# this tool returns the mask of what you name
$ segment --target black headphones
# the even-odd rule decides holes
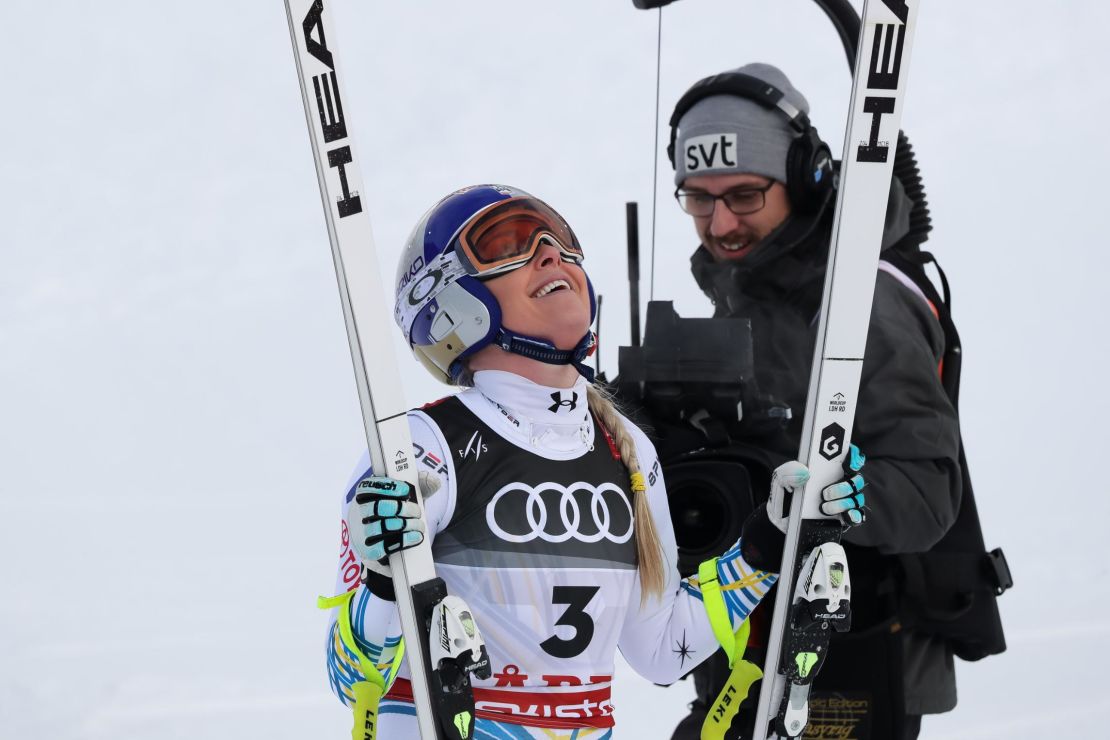
[[[735,72],[727,72],[702,79],[685,92],[676,105],[669,122],[671,130],[667,151],[672,167],[676,167],[675,151],[679,120],[698,102],[712,96],[726,94],[751,100],[767,108],[780,111],[787,119],[789,124],[797,133],[788,151],[786,165],[787,180],[786,185],[791,205],[797,210],[810,211],[820,206],[833,188],[835,180],[831,150],[822,140],[804,112],[785,102],[783,92],[767,82],[746,74]]]

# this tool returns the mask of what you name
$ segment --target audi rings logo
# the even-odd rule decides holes
[[[615,484],[607,483],[597,486],[583,482],[577,482],[567,487],[554,483],[545,483],[535,487],[522,483],[511,483],[498,490],[486,507],[486,520],[491,531],[502,540],[514,543],[528,543],[538,538],[549,543],[562,543],[572,539],[586,543],[595,543],[605,539],[617,544],[625,543],[632,537],[634,530],[632,507],[624,494]]]

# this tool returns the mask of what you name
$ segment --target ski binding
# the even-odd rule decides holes
[[[784,667],[783,675],[788,679],[788,689],[784,694],[782,710],[779,715],[781,723],[776,732],[787,737],[797,737],[808,724],[808,699],[813,680],[827,656],[830,629],[839,632],[847,632],[851,627],[850,582],[846,553],[839,543],[827,542],[811,551],[799,575],[791,609],[791,626],[794,632],[784,656],[792,656],[792,662]]]

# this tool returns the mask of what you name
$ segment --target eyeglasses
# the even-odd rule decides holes
[[[549,243],[557,247],[564,261],[580,264],[583,258],[582,248],[570,227],[555,211],[537,199],[525,197],[515,197],[491,205],[472,219],[455,240],[455,250],[468,274],[487,278],[512,270],[528,262],[543,243]]]
[[[744,186],[727,191],[719,196],[702,191],[689,191],[677,188],[674,195],[683,211],[695,217],[707,217],[712,215],[717,200],[723,201],[727,209],[735,215],[747,215],[761,210],[765,204],[765,194],[776,182],[772,180],[762,187]]]

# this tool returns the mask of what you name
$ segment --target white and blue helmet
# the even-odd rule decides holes
[[[533,253],[525,249],[530,244],[521,244],[521,255],[484,263],[470,248],[466,236],[479,218],[488,215],[497,221],[497,209],[529,214],[523,219],[537,225],[523,242],[531,240],[531,246],[545,240],[559,246],[565,260],[581,263],[581,248],[565,220],[541,200],[518,188],[488,184],[462,188],[439,201],[420,219],[409,236],[398,266],[395,297],[395,318],[417,359],[437,378],[448,383],[456,382],[469,356],[493,342],[503,349],[551,364],[573,364],[592,380],[592,372],[582,363],[597,345],[593,332],[589,330],[574,350],[559,350],[547,338],[524,336],[503,328],[500,305],[481,279],[507,271],[526,263]],[[594,291],[587,278],[591,305],[591,324],[597,311]]]

